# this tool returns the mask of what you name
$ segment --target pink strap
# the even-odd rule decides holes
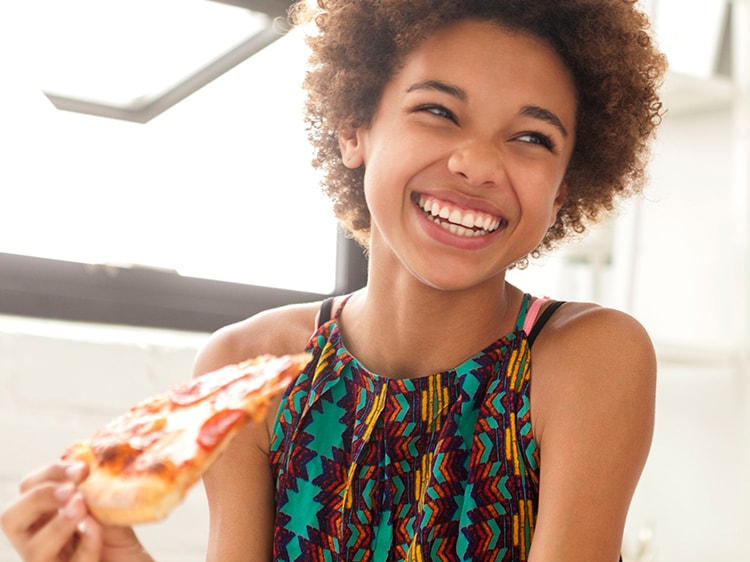
[[[540,310],[544,303],[548,301],[550,297],[542,297],[536,299],[530,306],[527,312],[523,325],[523,330],[527,335],[530,334],[532,328],[535,322]]]

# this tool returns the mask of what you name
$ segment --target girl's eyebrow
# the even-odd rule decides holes
[[[441,92],[452,96],[462,101],[466,101],[468,97],[466,92],[458,86],[453,85],[437,80],[424,80],[413,84],[406,89],[407,93],[423,90],[429,90]],[[519,114],[523,116],[543,121],[556,127],[564,137],[568,137],[569,133],[558,117],[551,111],[542,107],[534,105],[528,105],[521,108]]]
[[[448,94],[462,101],[466,101],[467,97],[466,92],[458,86],[451,85],[437,80],[424,80],[411,85],[406,91],[411,92],[421,90],[433,90]]]
[[[519,113],[520,115],[540,120],[548,123],[558,128],[564,137],[568,138],[568,131],[557,116],[551,111],[539,106],[532,105],[528,105],[523,107]]]

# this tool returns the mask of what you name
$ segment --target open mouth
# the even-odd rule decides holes
[[[430,196],[420,195],[416,197],[416,203],[425,214],[428,219],[453,234],[460,236],[472,237],[489,235],[500,228],[506,221],[496,216],[476,210],[465,210]]]

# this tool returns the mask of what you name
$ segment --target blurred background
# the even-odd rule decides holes
[[[301,109],[305,50],[299,36],[280,22],[287,0],[99,0],[39,1],[0,4],[0,57],[4,77],[0,95],[0,454],[0,506],[15,497],[21,476],[58,455],[73,440],[84,437],[135,402],[189,377],[193,356],[212,330],[268,307],[353,290],[364,282],[364,260],[359,250],[341,236],[311,168]],[[750,0],[653,0],[640,3],[653,19],[655,40],[668,56],[671,68],[662,92],[667,110],[653,153],[647,190],[579,241],[509,277],[527,291],[563,299],[591,300],[628,311],[639,319],[651,333],[659,358],[658,411],[653,450],[631,508],[624,546],[626,561],[749,561],[746,535],[750,529],[750,42]],[[204,560],[208,518],[201,485],[166,521],[140,528],[144,541],[160,562]],[[19,560],[2,535],[0,562]]]

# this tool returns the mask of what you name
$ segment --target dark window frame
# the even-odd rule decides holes
[[[210,332],[267,309],[292,303],[317,301],[330,295],[348,293],[365,285],[367,274],[366,258],[360,247],[340,233],[337,243],[335,286],[331,294],[298,291],[186,277],[172,271],[146,267],[96,265],[4,253],[0,253],[0,314],[52,319],[206,332]]]

